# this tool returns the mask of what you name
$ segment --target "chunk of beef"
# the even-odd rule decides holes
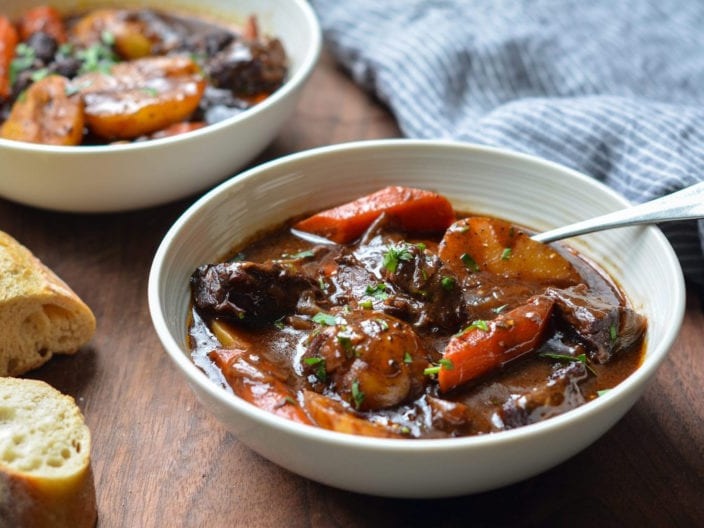
[[[280,41],[276,39],[269,40],[264,42],[249,42],[242,39],[236,39],[210,59],[205,66],[206,73],[215,87],[231,90],[235,94],[242,97],[272,92],[282,85],[287,73],[287,63],[286,54]]]
[[[236,38],[233,32],[225,30],[213,29],[212,31],[196,33],[188,36],[182,44],[178,51],[188,51],[203,56],[209,57],[224,49],[228,45]]]
[[[464,309],[463,294],[458,279],[440,260],[435,254],[416,244],[402,244],[398,246],[387,248],[387,254],[397,252],[403,256],[392,269],[388,267],[384,268],[383,276],[386,280],[418,302],[407,304],[416,313],[412,318],[417,326],[427,328],[438,327],[447,330],[456,330],[464,319]]]
[[[43,31],[39,31],[32,33],[25,43],[33,52],[34,58],[43,65],[49,64],[53,59],[58,49],[58,43],[54,37]]]
[[[341,250],[336,261],[339,267],[340,287],[351,292],[354,297],[373,304],[374,309],[383,311],[413,325],[419,329],[431,332],[454,333],[465,319],[462,289],[456,278],[442,263],[437,256],[422,245],[405,242],[403,233],[394,231],[394,218],[382,213],[371,225],[357,243]]]
[[[290,267],[276,263],[259,264],[250,262],[229,262],[227,263],[205,265],[198,268],[191,277],[191,285],[195,307],[202,313],[212,317],[219,317],[250,326],[255,326],[274,321],[283,315],[293,312],[303,292],[317,289],[315,282]]]
[[[582,404],[586,401],[579,385],[589,375],[587,367],[583,362],[575,361],[565,365],[557,365],[545,384],[534,388],[524,393],[511,395],[502,406],[497,415],[504,428],[511,429],[538,422],[563,413]]]
[[[645,318],[629,308],[603,301],[593,295],[589,295],[586,285],[582,284],[565,289],[551,288],[546,289],[546,295],[556,301],[556,315],[562,318],[571,325],[576,333],[590,348],[589,356],[592,361],[602,364],[607,362],[620,351],[631,347],[644,337],[647,325]]]

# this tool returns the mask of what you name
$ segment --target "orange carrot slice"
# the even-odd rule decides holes
[[[554,303],[551,299],[539,295],[526,304],[498,316],[492,321],[476,321],[461,333],[451,338],[447,345],[437,374],[440,391],[446,392],[456,387],[500,368],[509,362],[535,350],[541,343]]]
[[[50,6],[45,5],[32,8],[25,12],[18,24],[19,33],[22,40],[25,41],[33,34],[41,31],[51,36],[59,43],[65,43],[67,39],[66,30],[61,15],[58,10]]]
[[[19,38],[17,31],[9,19],[4,16],[0,15],[0,100],[7,98],[11,94],[10,71],[10,66],[14,56],[15,51]]]
[[[315,214],[295,224],[294,229],[316,234],[342,244],[351,242],[360,236],[383,212],[395,218],[402,229],[412,232],[426,232],[443,231],[455,220],[454,211],[449,201],[444,197],[432,191],[398,186],[390,186],[342,205]]]

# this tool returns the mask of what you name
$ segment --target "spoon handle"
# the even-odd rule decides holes
[[[701,182],[660,198],[631,207],[534,235],[532,239],[541,242],[546,243],[587,233],[619,227],[641,224],[655,224],[671,221],[704,218],[704,182]]]

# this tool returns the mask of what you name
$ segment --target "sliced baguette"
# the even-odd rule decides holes
[[[61,393],[43,381],[12,378],[0,378],[0,528],[90,528],[96,524],[97,515],[96,498],[90,456],[91,443],[90,432],[74,399]]]
[[[29,250],[8,234],[0,231],[0,376],[18,376],[45,363],[55,354],[69,354],[75,352],[93,336],[96,326],[95,318],[89,307],[58,276],[35,257]]]

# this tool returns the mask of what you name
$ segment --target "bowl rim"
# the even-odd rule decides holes
[[[139,151],[145,149],[168,145],[175,142],[192,141],[198,138],[217,134],[220,130],[242,122],[248,121],[257,115],[276,105],[293,91],[299,88],[312,73],[322,52],[322,29],[318,19],[313,9],[306,0],[286,0],[291,4],[297,6],[306,21],[311,38],[311,44],[305,51],[299,66],[290,78],[285,81],[283,85],[261,102],[231,117],[196,130],[172,136],[136,142],[101,145],[88,145],[68,146],[48,145],[0,138],[0,149],[7,149],[32,155],[57,153],[66,156],[80,156],[88,153],[98,155],[109,155],[114,153]]]
[[[207,192],[187,208],[169,229],[155,252],[148,279],[148,303],[152,322],[165,351],[185,377],[191,388],[195,387],[228,408],[232,408],[257,423],[293,435],[324,444],[344,445],[352,448],[412,453],[434,451],[464,451],[512,443],[524,438],[549,435],[572,422],[578,422],[598,414],[607,407],[618,404],[619,397],[637,396],[665,359],[679,333],[685,310],[686,299],[684,278],[678,259],[668,240],[657,226],[642,227],[662,245],[666,253],[667,262],[674,272],[673,310],[670,314],[670,322],[657,348],[649,350],[648,356],[636,371],[606,394],[565,413],[540,422],[505,431],[501,431],[484,435],[431,439],[399,439],[377,438],[342,433],[297,423],[260,409],[214,383],[194,364],[168,329],[168,325],[160,304],[161,273],[163,264],[179,234],[193,219],[201,215],[211,202],[215,201],[229,189],[272,169],[280,168],[315,157],[335,155],[340,152],[385,150],[390,147],[416,152],[420,149],[444,149],[462,151],[466,154],[488,155],[566,173],[610,195],[625,206],[631,205],[623,196],[601,182],[567,167],[529,154],[464,141],[394,138],[354,141],[315,148],[287,155],[258,165],[233,176]]]

